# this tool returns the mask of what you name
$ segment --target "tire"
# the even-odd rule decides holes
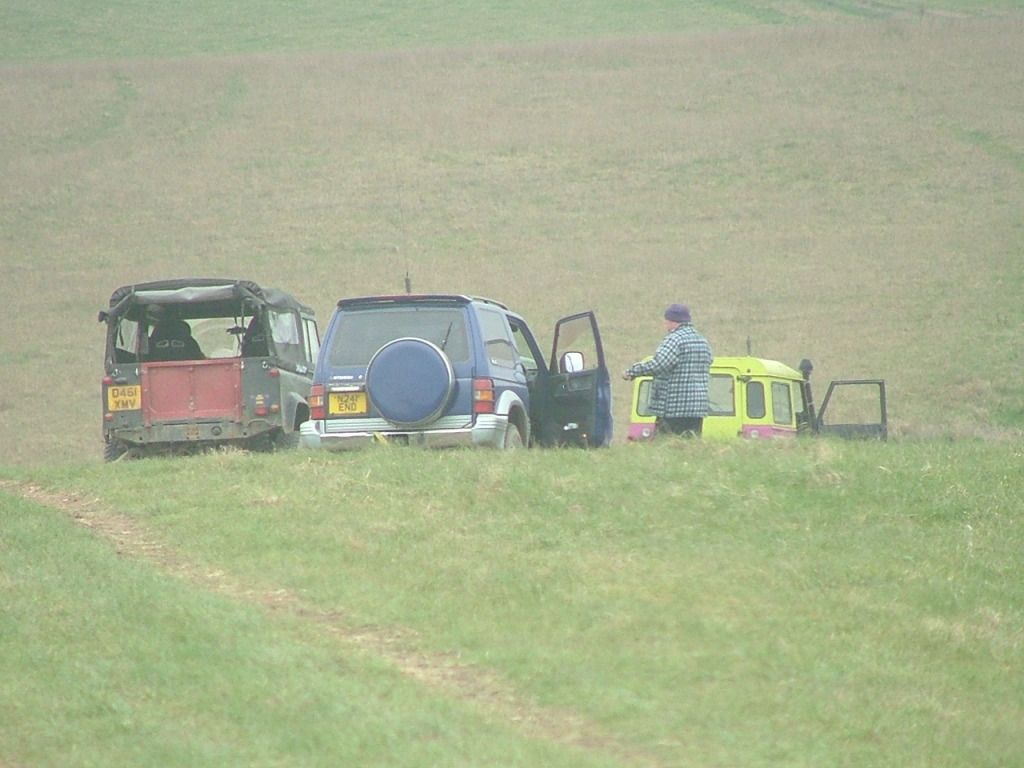
[[[300,435],[297,429],[290,432],[286,432],[282,429],[275,431],[271,439],[272,450],[275,452],[280,451],[288,451],[297,449],[299,447]]]
[[[117,461],[126,455],[127,451],[126,447],[121,442],[114,440],[104,443],[104,462],[110,462]]]
[[[454,371],[446,354],[431,342],[417,338],[401,338],[384,345],[375,353],[368,366],[366,377],[367,391],[371,402],[382,417],[398,428],[414,428],[423,426],[437,419],[448,407],[454,388]]]
[[[519,427],[513,423],[509,423],[505,435],[503,446],[503,450],[517,450],[526,447]]]

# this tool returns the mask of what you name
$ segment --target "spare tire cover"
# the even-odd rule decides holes
[[[402,338],[387,343],[376,352],[369,363],[366,376],[367,390],[372,404],[385,419],[399,427],[416,427],[429,423],[441,415],[449,402],[454,387],[454,373],[447,355],[435,344],[420,338]]]

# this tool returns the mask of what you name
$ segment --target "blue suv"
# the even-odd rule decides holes
[[[310,419],[301,426],[300,445],[310,448],[345,449],[377,440],[432,447],[477,446],[513,448],[536,445],[608,446],[612,435],[610,379],[594,314],[589,311],[561,319],[557,325],[548,362],[524,319],[497,301],[460,295],[399,295],[340,299],[328,327],[317,363],[310,398]]]

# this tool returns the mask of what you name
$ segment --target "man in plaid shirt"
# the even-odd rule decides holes
[[[633,364],[623,375],[628,380],[639,376],[653,374],[652,391],[650,402],[651,411],[657,416],[656,433],[701,436],[703,420],[709,410],[709,371],[712,360],[712,351],[707,341],[692,325],[689,308],[681,304],[672,304],[664,312],[666,335],[651,359]]]

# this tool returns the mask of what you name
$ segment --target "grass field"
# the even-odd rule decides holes
[[[94,0],[9,0],[0,11],[0,58],[9,59],[147,58],[177,56],[357,50],[518,44],[552,40],[606,38],[687,32],[697,29],[727,29],[763,25],[792,25],[900,18],[987,16],[1020,9],[1020,0],[949,0],[942,2],[847,0],[840,2],[817,0],[753,2],[679,2],[652,0],[626,4],[617,0],[588,0],[540,2],[528,0],[486,5],[472,0],[434,4],[390,0],[369,5],[349,0],[304,0],[299,4],[270,0],[171,4],[149,0],[113,4]]]
[[[0,301],[5,307],[0,394],[0,765],[1005,766],[1024,764],[1021,581],[1024,407],[1024,15],[1021,2],[507,3],[286,3],[12,2],[0,6]],[[654,350],[665,304],[684,300],[718,353],[814,360],[819,387],[831,378],[886,378],[893,440],[885,444],[625,446],[626,386],[614,390],[619,439],[607,452],[431,453],[385,450],[349,457],[223,453],[183,460],[101,463],[99,386],[103,337],[94,317],[117,285],[180,275],[240,276],[293,291],[326,319],[339,296],[400,291],[407,272],[416,291],[457,291],[499,298],[525,314],[543,337],[561,314],[594,308],[614,372]]]
[[[311,453],[258,456],[237,454],[38,471],[32,484],[6,485],[1,569],[7,608],[0,623],[0,756],[17,765],[125,764],[822,766],[1010,766],[1023,758],[1024,683],[1017,673],[1024,649],[1024,590],[1019,575],[1023,453],[992,443],[934,443],[704,446],[622,447],[596,452],[522,452],[497,463],[493,453],[423,453],[387,448],[343,459]]]

